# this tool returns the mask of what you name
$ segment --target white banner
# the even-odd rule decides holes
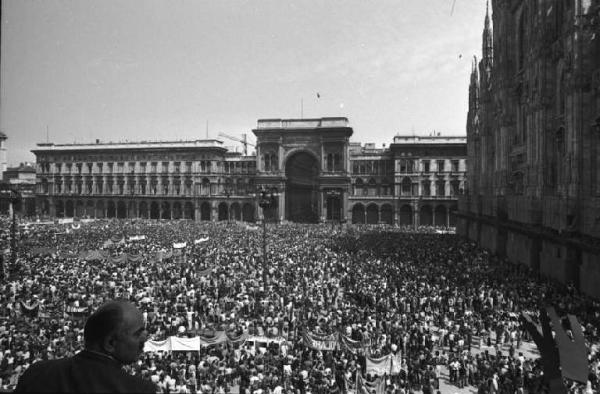
[[[172,336],[170,339],[171,351],[199,351],[200,347],[200,337],[187,338],[183,337],[179,337]]]
[[[205,242],[209,240],[209,237],[205,237],[198,239],[194,240],[194,244],[197,244]]]
[[[135,236],[130,236],[128,239],[128,241],[132,241],[145,240],[146,238],[146,236],[144,235],[133,235]]]
[[[179,243],[173,243],[173,247],[174,249],[178,249],[185,248],[187,246],[186,242],[183,242]]]

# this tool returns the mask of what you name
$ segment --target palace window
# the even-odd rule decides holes
[[[429,160],[423,160],[422,162],[423,168],[423,172],[428,173],[430,172],[430,164]]]
[[[445,183],[443,180],[439,180],[437,181],[436,182],[436,195],[439,196],[445,196]]]
[[[429,196],[431,195],[430,182],[431,181],[423,181],[422,184],[422,195],[425,196]]]
[[[445,170],[445,161],[443,160],[437,160],[437,164],[438,172],[444,172]]]
[[[459,170],[459,160],[452,160],[451,163],[451,171],[454,172],[458,172]]]
[[[404,177],[401,184],[401,195],[406,196],[410,196],[412,192],[411,187],[412,189],[412,182],[410,178],[408,177]]]

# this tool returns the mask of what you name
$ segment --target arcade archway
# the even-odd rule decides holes
[[[286,219],[294,222],[317,223],[319,219],[318,204],[318,182],[319,168],[317,158],[306,152],[299,152],[292,155],[286,162],[286,175],[287,179],[286,188],[286,205],[285,207]]]

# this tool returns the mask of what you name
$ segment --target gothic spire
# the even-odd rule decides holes
[[[471,76],[469,88],[469,110],[476,110],[479,105],[479,77],[477,69],[477,59],[474,55],[473,59]]]
[[[486,13],[485,18],[483,35],[482,44],[482,60],[487,64],[491,64],[493,59],[493,39],[492,30],[490,22],[489,11],[489,0],[486,3]]]

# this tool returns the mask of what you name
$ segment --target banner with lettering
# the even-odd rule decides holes
[[[383,375],[390,374],[392,370],[392,355],[390,354],[380,358],[374,358],[367,356],[366,359],[366,371],[365,369],[366,374],[377,375]]]
[[[320,350],[335,350],[338,343],[337,334],[324,335],[312,333],[305,331],[303,334],[303,339],[305,346],[315,349]]]
[[[145,235],[133,235],[128,237],[128,241],[139,241],[147,239]]]

